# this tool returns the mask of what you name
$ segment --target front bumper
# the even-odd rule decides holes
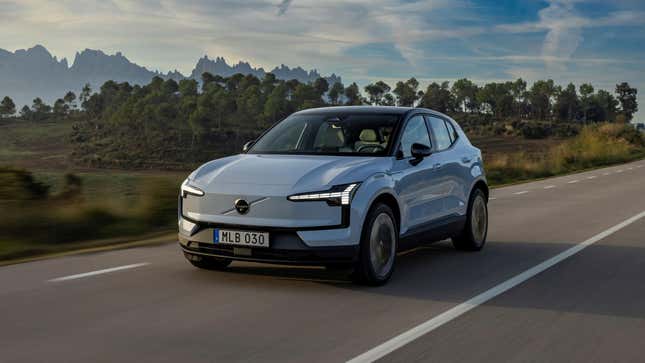
[[[209,256],[244,261],[283,264],[309,265],[349,264],[354,262],[357,256],[358,245],[340,246],[312,247],[306,245],[294,231],[270,232],[269,248],[251,248],[239,246],[216,244],[211,241],[205,241],[201,238],[188,237],[179,233],[179,244],[187,258],[191,259],[194,255]],[[212,229],[203,232],[212,235]]]

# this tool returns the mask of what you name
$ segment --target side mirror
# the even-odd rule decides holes
[[[245,143],[242,148],[242,152],[246,152],[255,144],[255,140],[253,140]]]
[[[431,148],[428,146],[423,144],[417,143],[413,143],[411,147],[411,155],[415,158],[410,162],[414,165],[418,164],[422,159],[431,155]]]

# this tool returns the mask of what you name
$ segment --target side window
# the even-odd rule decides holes
[[[444,150],[451,146],[452,142],[451,138],[446,127],[444,120],[439,118],[433,117],[428,118],[430,125],[431,131],[436,141],[436,146],[435,150],[438,151]]]
[[[409,120],[403,133],[401,137],[401,149],[403,153],[404,157],[411,157],[411,148],[412,144],[417,143],[426,145],[431,147],[431,144],[427,128],[423,116],[415,116]]]
[[[458,137],[458,135],[452,123],[446,120],[444,120],[445,123],[449,133],[451,139],[451,143],[454,143]]]

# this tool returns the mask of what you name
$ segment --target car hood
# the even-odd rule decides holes
[[[335,185],[357,182],[361,182],[371,175],[380,172],[386,172],[393,161],[388,157],[362,157],[340,156],[302,155],[241,154],[212,161],[203,165],[189,176],[192,183],[208,192],[220,192],[224,189],[228,190],[249,187],[257,190],[259,185],[278,193],[285,192],[301,192],[323,190]]]

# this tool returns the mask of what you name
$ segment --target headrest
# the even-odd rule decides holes
[[[320,141],[321,146],[328,148],[337,148],[345,146],[345,142],[343,133],[341,128],[332,128],[330,127],[323,130],[323,134]]]
[[[372,129],[365,129],[363,130],[362,130],[359,136],[359,139],[364,142],[377,142],[377,136],[376,132]]]

